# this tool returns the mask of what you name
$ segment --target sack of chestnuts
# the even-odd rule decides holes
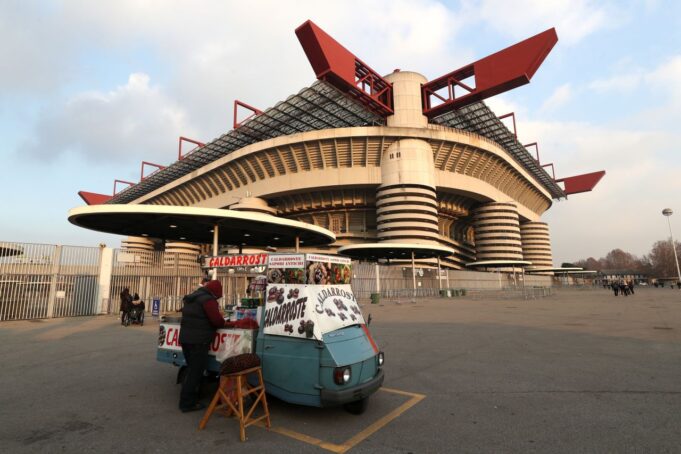
[[[246,353],[227,358],[222,362],[220,370],[220,375],[227,375],[248,369],[260,366],[261,362],[259,357],[253,353]]]

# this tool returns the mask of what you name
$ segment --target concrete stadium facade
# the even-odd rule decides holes
[[[445,100],[444,105],[432,107],[428,90],[442,88],[441,78],[430,82],[419,73],[399,70],[381,78],[309,21],[296,31],[320,81],[273,107],[237,125],[235,101],[235,129],[208,144],[198,144],[196,151],[111,197],[85,192],[92,203],[124,203],[217,208],[267,213],[324,227],[335,233],[337,242],[313,251],[332,252],[348,245],[390,243],[445,247],[452,253],[442,259],[442,266],[461,270],[477,262],[532,262],[533,267],[552,268],[551,246],[548,226],[540,218],[557,198],[591,189],[603,174],[564,178],[565,190],[547,172],[496,116],[477,97],[474,103],[457,104],[459,99]],[[519,70],[528,81],[557,39],[554,30],[550,30],[470,65],[481,64],[504,53],[526,60],[534,66]],[[341,58],[355,74],[348,83],[341,80],[343,69],[318,69],[320,53],[347,53],[351,59]],[[382,90],[368,95],[358,90],[368,76]],[[167,246],[188,256],[198,252],[192,245],[176,243]],[[523,83],[501,81],[487,90],[495,94]],[[421,264],[435,264],[435,259],[421,258]],[[469,74],[467,67],[451,74]],[[123,244],[140,244],[133,237]],[[275,237],[270,245],[257,245],[278,248]],[[322,49],[331,45],[333,52]],[[253,247],[245,243],[236,246]]]
[[[313,131],[281,137],[252,144],[166,185],[134,201],[147,204],[228,208],[241,198],[255,197],[276,209],[276,215],[323,226],[336,233],[338,240],[330,248],[361,242],[390,241],[444,244],[457,252],[442,262],[446,266],[459,269],[476,260],[476,252],[486,260],[523,259],[519,224],[538,221],[552,203],[550,194],[498,144],[475,133],[429,124],[421,109],[420,86],[426,79],[416,73],[399,71],[386,77],[393,85],[395,92],[395,114],[387,119],[387,126],[344,128]],[[511,233],[503,232],[494,239],[501,244],[513,243],[514,253],[491,248],[482,234],[490,229],[474,214],[483,212],[508,214],[516,220]],[[476,250],[476,231],[481,236]]]

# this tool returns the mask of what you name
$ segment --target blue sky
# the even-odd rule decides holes
[[[266,2],[126,0],[113,2],[7,1],[0,2],[0,157],[2,164],[0,240],[66,244],[95,245],[101,242],[117,247],[121,238],[72,227],[65,218],[68,209],[82,204],[77,190],[111,193],[114,178],[137,181],[141,160],[170,164],[176,157],[177,137],[181,135],[207,141],[229,130],[232,103],[235,98],[264,109],[314,81],[314,75],[294,34],[295,27],[310,18],[382,74],[398,68],[420,72],[431,79],[555,25],[560,40],[529,84],[488,101],[498,115],[514,110],[522,143],[539,141],[542,162],[555,162],[558,177],[605,169],[608,173],[595,191],[556,203],[543,218],[550,224],[555,263],[603,255],[616,246],[640,255],[648,251],[653,242],[668,235],[661,209],[671,206],[679,215],[672,218],[676,237],[681,238],[681,160],[677,144],[681,143],[681,3],[656,1],[606,2],[549,0],[440,2],[423,0],[400,1]]]

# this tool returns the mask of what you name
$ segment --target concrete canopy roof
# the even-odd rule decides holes
[[[411,253],[414,252],[414,258],[418,259],[449,256],[456,252],[452,249],[445,246],[414,243],[404,243],[383,242],[379,243],[367,243],[344,246],[338,249],[338,253],[344,255],[357,259],[373,260],[382,259],[411,259]]]
[[[466,264],[467,267],[487,267],[491,268],[495,267],[499,268],[506,267],[524,267],[529,266],[533,263],[529,261],[519,260],[488,260],[486,261],[482,261],[474,262]]]
[[[541,272],[551,272],[561,274],[559,273],[578,272],[584,269],[583,268],[577,267],[532,267],[525,270],[530,273]]]
[[[294,245],[296,236],[304,246],[329,244],[335,241],[335,236],[331,231],[317,226],[266,214],[209,208],[145,205],[124,205],[98,205],[75,208],[69,211],[68,221],[80,227],[107,233],[132,236],[143,236],[161,239],[209,244],[213,242],[213,226],[218,225],[219,238],[217,243],[231,245],[287,247]]]

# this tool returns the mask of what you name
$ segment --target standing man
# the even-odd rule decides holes
[[[130,310],[130,306],[134,298],[130,295],[129,288],[125,287],[120,294],[120,305],[119,309],[121,313],[121,325],[124,325],[125,321],[125,317],[126,313]]]
[[[231,325],[230,323],[226,323],[219,310],[218,299],[222,297],[222,286],[220,280],[212,280],[185,297],[183,302],[180,338],[179,338],[188,369],[182,385],[179,407],[182,412],[196,411],[205,408],[205,405],[199,402],[200,385],[204,370],[207,368],[209,347],[212,342],[217,329]]]

